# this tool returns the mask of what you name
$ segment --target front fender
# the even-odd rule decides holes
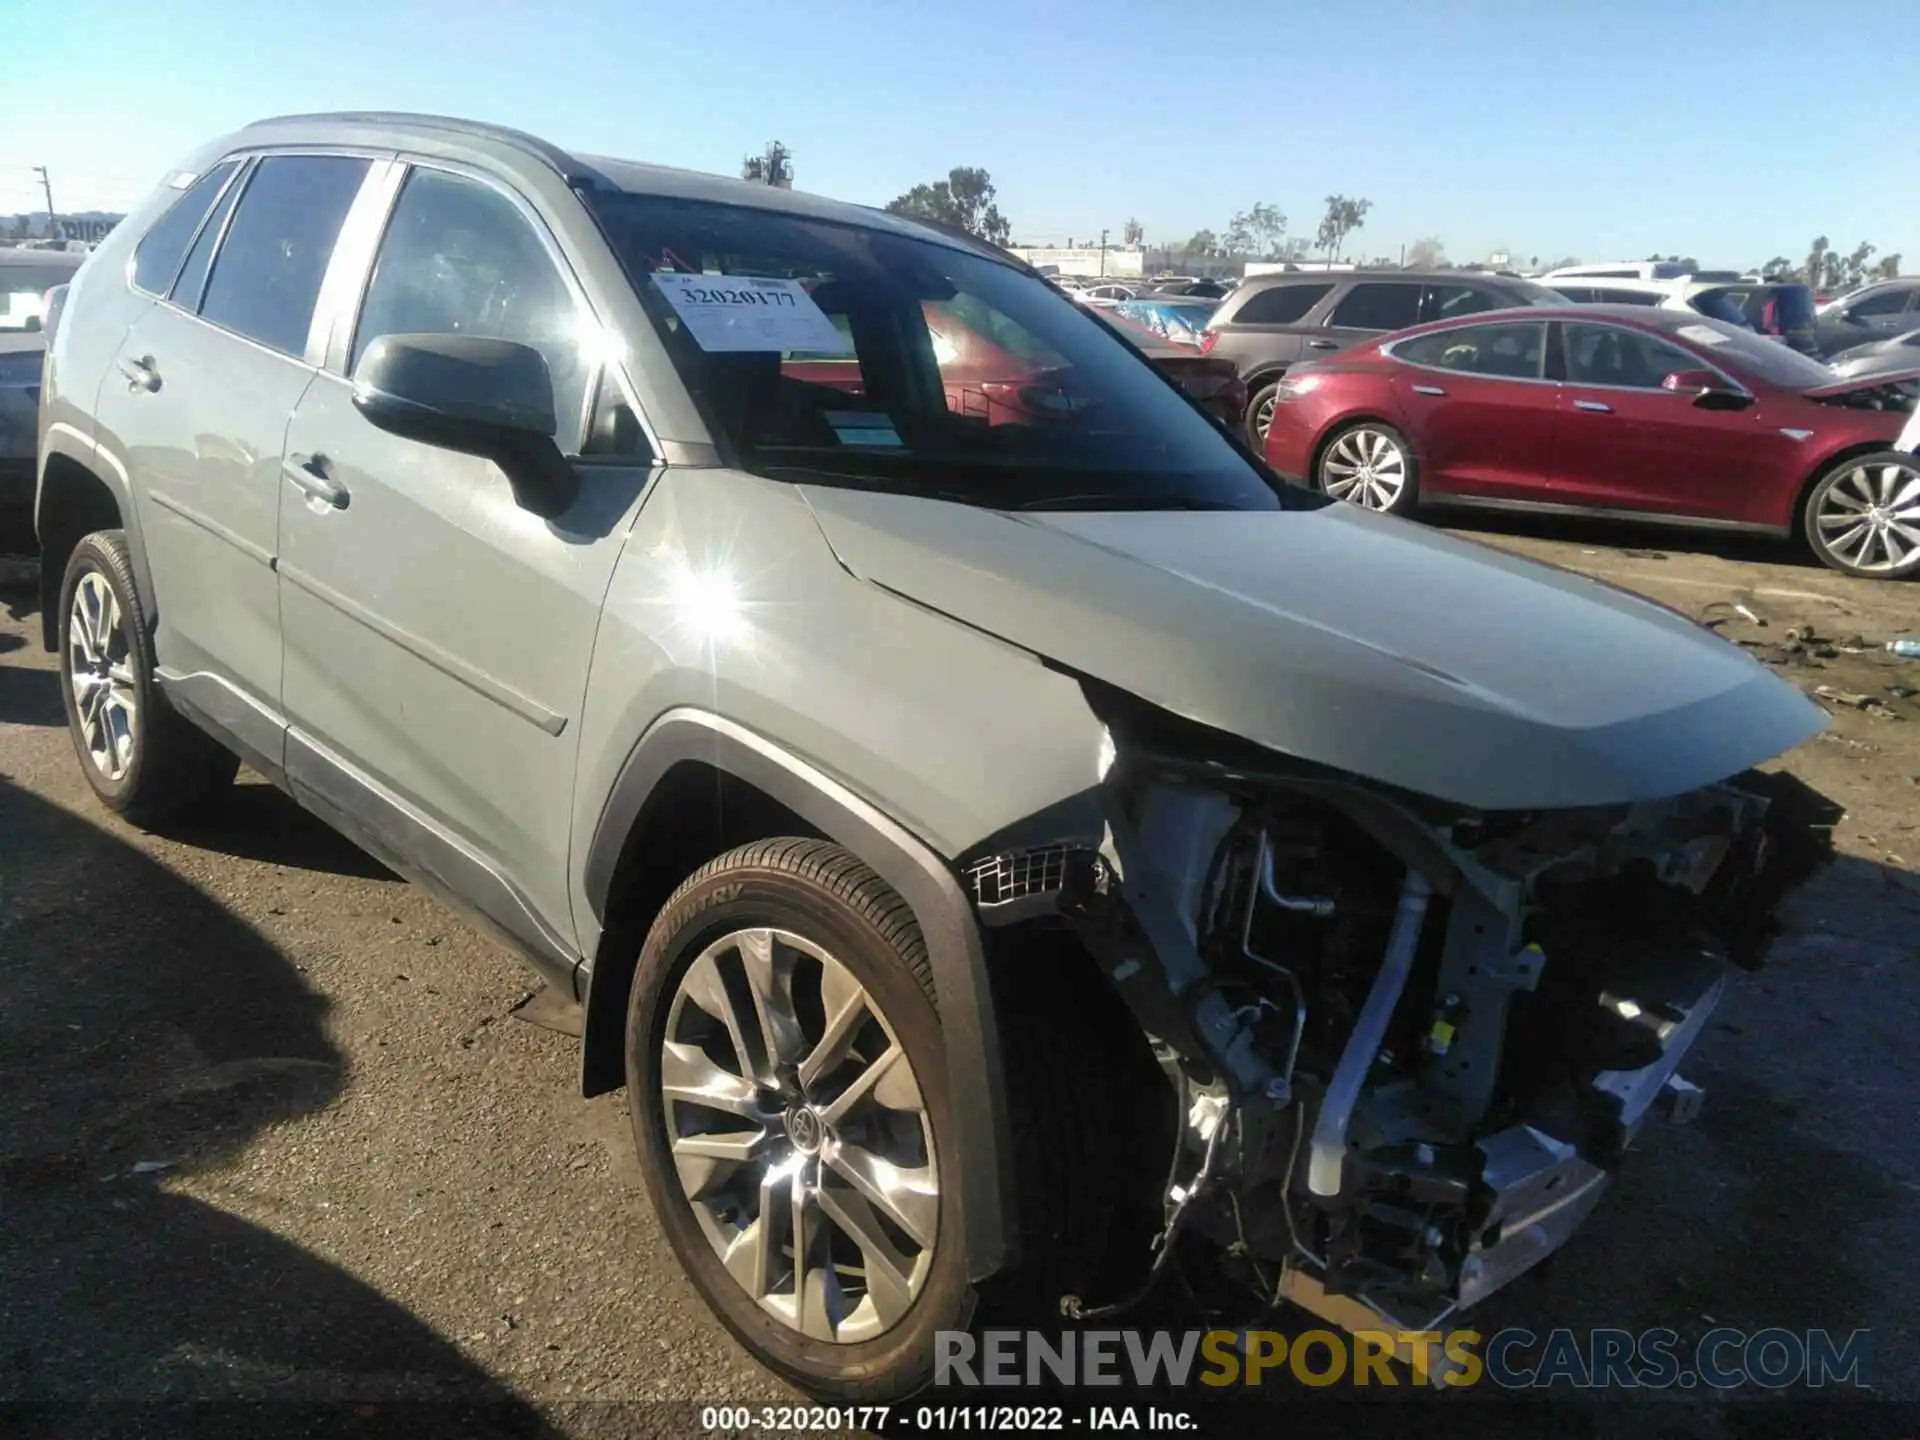
[[[862,858],[909,904],[919,925],[931,963],[946,1054],[959,1154],[963,1155],[961,1199],[970,1272],[976,1281],[997,1272],[1005,1257],[1005,1219],[1011,1174],[998,1042],[980,932],[970,903],[949,867],[920,841],[840,784],[767,740],[719,716],[681,708],[661,717],[633,748],[608,798],[585,864],[585,888],[596,917],[604,922],[613,877],[626,839],[657,785],[683,761],[711,766],[778,801],[824,835]],[[586,999],[589,1027],[594,1021],[594,987],[589,974]],[[602,1003],[624,1007],[624,992]]]

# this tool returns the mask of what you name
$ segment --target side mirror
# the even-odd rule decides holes
[[[371,424],[396,435],[494,461],[509,478],[517,504],[544,518],[554,518],[570,507],[578,492],[578,477],[554,441],[557,429],[551,380],[544,357],[530,346],[502,339],[440,334],[397,334],[379,337],[366,348],[353,372],[354,405]]]
[[[1691,395],[1696,406],[1712,409],[1742,409],[1751,402],[1751,397],[1743,391],[1729,387],[1724,379],[1715,372],[1703,368],[1672,372],[1663,378],[1660,387],[1669,392]]]

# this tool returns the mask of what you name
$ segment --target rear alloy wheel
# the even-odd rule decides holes
[[[1860,457],[1838,465],[1817,484],[1808,497],[1804,519],[1805,535],[1815,554],[1824,564],[1843,573],[1870,578],[1897,578],[1920,572],[1920,458],[1894,450]]]
[[[152,633],[135,585],[124,532],[115,530],[91,533],[76,544],[61,581],[57,631],[67,722],[85,777],[101,802],[136,824],[150,825],[184,817],[221,793],[234,779],[239,760],[175,712],[155,678]]]
[[[1331,497],[1382,513],[1403,514],[1412,509],[1417,495],[1416,466],[1407,440],[1395,429],[1379,422],[1365,422],[1340,431],[1322,452],[1314,475],[1318,488]]]

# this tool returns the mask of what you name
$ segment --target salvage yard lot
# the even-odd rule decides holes
[[[641,1196],[621,1096],[579,1101],[574,1041],[513,1014],[536,982],[489,943],[249,775],[216,818],[165,837],[136,832],[95,805],[76,766],[30,586],[0,587],[0,1276],[0,1400],[217,1396],[506,1399],[494,1417],[528,1433],[599,1433],[614,1412],[580,1400],[739,1403],[792,1398],[734,1346],[683,1280]],[[1719,624],[1801,687],[1833,691],[1834,728],[1784,760],[1797,778],[1845,810],[1831,832],[1837,857],[1786,907],[1790,930],[1764,972],[1739,976],[1686,1073],[1709,1092],[1697,1129],[1650,1132],[1610,1202],[1551,1266],[1473,1315],[1481,1325],[1672,1327],[1691,1337],[1717,1325],[1872,1330],[1876,1391],[1920,1401],[1920,1129],[1912,1121],[1920,1016],[1920,703],[1920,664],[1886,656],[1881,641],[1920,628],[1920,587],[1853,581],[1792,560],[1780,547],[1582,527],[1473,529],[1471,537],[1589,572]],[[683,1430],[686,1412],[627,1410],[621,1428]]]

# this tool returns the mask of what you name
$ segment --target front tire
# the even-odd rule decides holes
[[[1276,376],[1253,390],[1249,398],[1245,415],[1245,427],[1249,443],[1255,454],[1264,457],[1266,436],[1272,420],[1277,401],[1277,392],[1281,378]]]
[[[1314,482],[1316,487],[1333,498],[1384,514],[1405,515],[1412,511],[1418,503],[1418,467],[1411,444],[1401,432],[1384,422],[1369,420],[1349,425],[1336,432],[1322,449],[1315,464]]]
[[[680,886],[653,923],[639,958],[627,1013],[626,1068],[636,1144],[650,1200],[677,1256],[706,1303],[759,1361],[815,1395],[882,1403],[912,1394],[931,1381],[936,1331],[965,1328],[975,1300],[967,1278],[945,1053],[924,942],[906,903],[856,856],[823,840],[779,839],[744,846],[709,863]]]
[[[1896,579],[1920,574],[1920,457],[1891,449],[1844,461],[1830,469],[1810,490],[1802,514],[1802,531],[1816,558],[1834,570],[1861,578]]]
[[[69,730],[85,776],[101,802],[136,824],[150,825],[185,816],[230,785],[239,760],[174,711],[155,679],[151,627],[136,590],[123,531],[109,529],[84,536],[71,554],[61,583],[58,631],[62,685]]]

